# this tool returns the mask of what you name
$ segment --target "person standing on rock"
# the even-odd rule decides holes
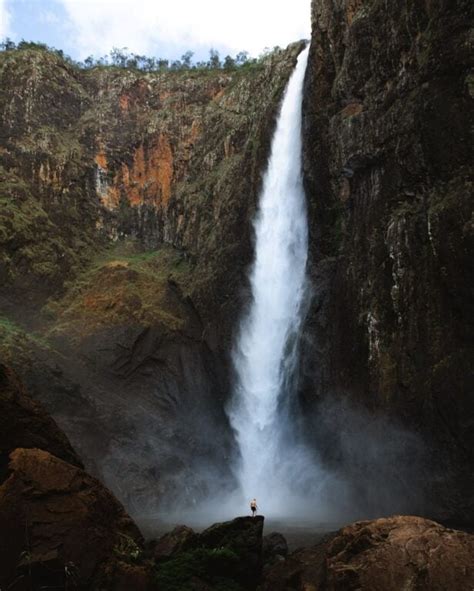
[[[252,517],[256,517],[255,516],[257,509],[257,503],[255,497],[250,503],[250,508],[252,513]]]

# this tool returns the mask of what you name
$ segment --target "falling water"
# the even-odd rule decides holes
[[[298,338],[303,312],[306,286],[307,238],[307,219],[302,177],[302,150],[301,127],[303,83],[308,54],[308,47],[300,55],[295,69],[287,85],[271,147],[271,153],[260,198],[259,211],[255,222],[256,244],[255,260],[250,275],[252,304],[243,322],[233,357],[237,378],[236,388],[229,414],[239,444],[241,459],[237,474],[245,498],[256,497],[265,513],[281,513],[295,496],[294,488],[303,476],[305,450],[295,444],[296,438],[284,409],[291,398],[293,377],[296,361]]]

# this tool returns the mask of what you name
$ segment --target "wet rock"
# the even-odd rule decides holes
[[[43,450],[18,448],[11,453],[7,477],[0,489],[0,586],[17,589],[28,589],[33,585],[66,585],[78,581],[82,588],[93,588],[105,569],[119,569],[118,563],[138,560],[142,551],[142,538],[137,528],[120,504],[102,484],[79,468],[68,463]],[[8,587],[18,578],[19,583],[12,587]]]
[[[472,263],[472,163],[471,140],[472,99],[469,93],[470,67],[469,52],[473,6],[468,0],[402,4],[363,0],[312,0],[312,41],[305,83],[303,133],[305,182],[308,201],[310,242],[310,274],[317,293],[307,319],[303,344],[304,397],[313,408],[337,393],[422,435],[436,460],[418,471],[419,479],[407,478],[410,488],[425,489],[427,512],[458,521],[474,520],[473,487],[474,462],[472,376],[472,299],[469,292],[474,281]],[[325,447],[331,432],[317,430],[315,445],[347,473],[356,465],[353,458],[344,463],[344,453],[335,443]],[[374,483],[361,493],[364,471],[354,476],[361,500]],[[390,500],[381,510],[385,514],[398,510]]]
[[[389,518],[354,523],[342,529],[329,540],[314,547],[297,551],[289,556],[285,562],[276,565],[266,574],[263,591],[311,590],[318,591],[346,591],[350,589],[365,591],[398,591],[405,588],[413,591],[469,589],[474,585],[474,566],[472,560],[474,553],[474,535],[448,529],[432,521],[412,516],[398,516]]]
[[[286,540],[283,535],[277,532],[273,532],[263,537],[262,550],[264,564],[268,565],[283,559],[288,555],[288,546]]]

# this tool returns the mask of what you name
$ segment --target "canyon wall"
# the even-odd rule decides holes
[[[370,430],[371,417],[382,416],[420,436],[428,446],[427,472],[420,472],[408,486],[424,485],[428,490],[426,502],[432,512],[460,521],[474,518],[472,475],[474,443],[472,385],[473,334],[472,274],[472,113],[473,79],[469,69],[472,52],[472,3],[462,0],[403,3],[378,0],[312,0],[312,41],[304,104],[304,162],[310,221],[313,299],[304,338],[304,398],[308,407],[327,407],[327,398],[338,399],[342,409],[354,405],[370,410],[361,428]],[[329,457],[346,427],[344,412],[332,414],[331,432],[323,425],[318,436]],[[389,435],[380,432],[380,447]],[[414,458],[404,457],[405,465]]]
[[[276,50],[258,62],[236,69],[197,69],[149,73],[106,66],[81,71],[54,53],[35,47],[0,53],[0,277],[0,355],[17,370],[29,388],[65,430],[90,471],[102,478],[134,513],[154,512],[160,502],[193,505],[212,488],[232,486],[231,457],[236,452],[224,407],[229,391],[228,355],[238,311],[246,297],[245,270],[251,258],[251,224],[279,101],[302,44],[297,42],[285,50]]]

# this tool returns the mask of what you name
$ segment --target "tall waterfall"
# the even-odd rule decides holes
[[[304,192],[302,182],[302,90],[309,48],[299,55],[297,65],[287,85],[271,147],[271,153],[263,185],[255,227],[256,240],[255,259],[250,276],[252,303],[243,321],[233,356],[237,382],[229,414],[232,425],[235,430],[241,456],[237,472],[243,494],[247,498],[256,497],[260,507],[265,513],[281,513],[285,504],[289,506],[304,475],[305,450],[296,444],[297,439],[287,415],[288,404],[291,400],[296,357],[306,289],[307,235],[307,218]]]

